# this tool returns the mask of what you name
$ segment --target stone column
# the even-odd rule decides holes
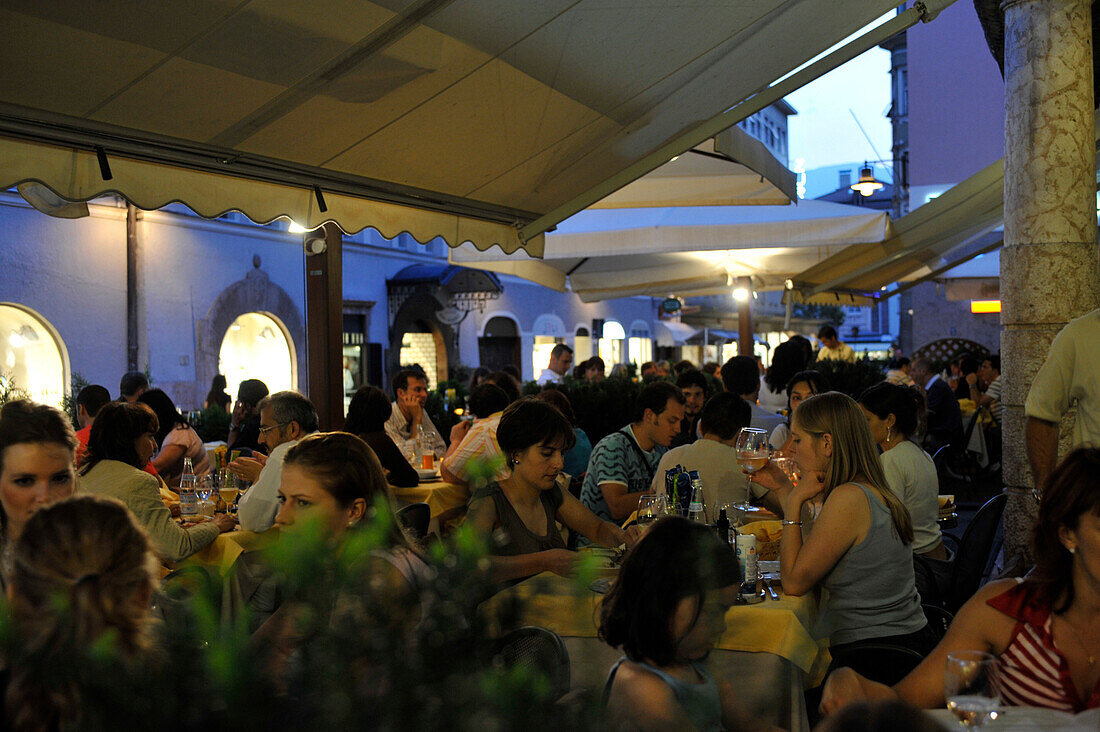
[[[1091,0],[1006,0],[1001,4],[1005,17],[1005,245],[1001,255],[1003,422],[1004,476],[1008,501],[1004,517],[1003,567],[1008,574],[1031,564],[1028,540],[1037,512],[1024,442],[1025,422],[1023,408],[1032,380],[1044,360],[1053,337],[1071,319],[1097,307],[1100,284],[1097,269],[1097,248]]]

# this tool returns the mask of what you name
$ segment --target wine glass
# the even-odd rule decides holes
[[[997,718],[1000,699],[993,676],[996,659],[993,655],[979,651],[957,651],[948,654],[944,674],[944,692],[948,708],[955,716],[963,727],[980,727]]]
[[[738,435],[735,447],[737,454],[737,462],[750,473],[750,479],[752,474],[767,465],[770,453],[767,431],[757,428],[747,427],[741,429]]]
[[[771,459],[786,475],[793,485],[797,485],[801,477],[801,472],[793,458],[787,457],[776,457]]]
[[[639,500],[639,506],[637,516],[637,521],[638,525],[644,528],[651,524],[668,513],[667,497],[664,495],[642,495]]]
[[[208,501],[212,496],[214,489],[214,477],[212,473],[197,477],[196,492],[201,501]]]

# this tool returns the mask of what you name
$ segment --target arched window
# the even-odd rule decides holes
[[[0,303],[0,377],[9,381],[9,385],[26,392],[34,401],[59,407],[68,389],[69,379],[67,355],[63,344],[53,328],[45,319],[30,309],[10,303]]]
[[[623,342],[626,338],[626,334],[622,325],[615,321],[606,321],[603,326],[602,334],[598,344],[598,354],[604,362],[608,370],[616,364],[623,362]]]
[[[588,329],[582,326],[576,329],[574,340],[574,363],[577,364],[590,358],[592,354],[592,340]]]
[[[293,345],[285,327],[274,317],[267,313],[251,312],[238,316],[229,327],[223,339],[219,353],[219,371],[227,378],[227,392],[235,397],[240,383],[247,379],[258,379],[264,382],[272,393],[295,388],[297,382],[296,367]]]

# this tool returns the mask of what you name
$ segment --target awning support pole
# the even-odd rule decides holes
[[[308,396],[317,410],[321,430],[339,429],[343,423],[343,379],[342,360],[343,330],[342,255],[342,232],[336,224],[328,223],[323,226],[325,248],[323,252],[313,254],[303,248],[306,296],[306,344],[308,379]],[[316,233],[307,233],[305,237],[316,237]]]
[[[519,239],[525,242],[549,230],[560,222],[595,203],[688,150],[734,125],[883,42],[921,21],[930,22],[939,11],[951,4],[954,0],[928,0],[918,2],[889,21],[869,31],[853,41],[766,88],[722,113],[676,137],[615,175],[519,229]]]
[[[754,353],[754,329],[752,313],[753,287],[751,277],[743,276],[737,278],[737,288],[744,288],[747,293],[746,299],[738,303],[738,316],[739,320],[738,337],[739,355],[746,355],[752,357]]]

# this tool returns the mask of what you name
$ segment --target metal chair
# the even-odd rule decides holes
[[[990,499],[977,512],[968,525],[960,540],[953,564],[950,584],[943,605],[948,612],[955,613],[980,587],[993,550],[997,532],[1006,502],[1006,496],[1002,493]]]
[[[857,644],[851,647],[833,653],[833,659],[830,669],[849,667],[866,678],[889,686],[893,686],[912,671],[924,659],[920,653],[910,648],[886,643],[876,643],[870,642]]]
[[[419,540],[424,538],[428,535],[431,518],[430,508],[427,503],[420,502],[411,504],[403,507],[396,512],[396,517],[400,524],[411,534],[413,538]]]
[[[569,691],[571,670],[568,653],[562,640],[557,634],[547,629],[535,626],[527,626],[509,632],[495,643],[491,658],[494,663],[502,663],[505,668],[525,667],[545,676],[550,685],[551,699],[558,700]]]
[[[930,627],[936,633],[937,641],[945,635],[950,625],[954,618],[953,614],[949,612],[940,606],[926,603],[921,606]]]

